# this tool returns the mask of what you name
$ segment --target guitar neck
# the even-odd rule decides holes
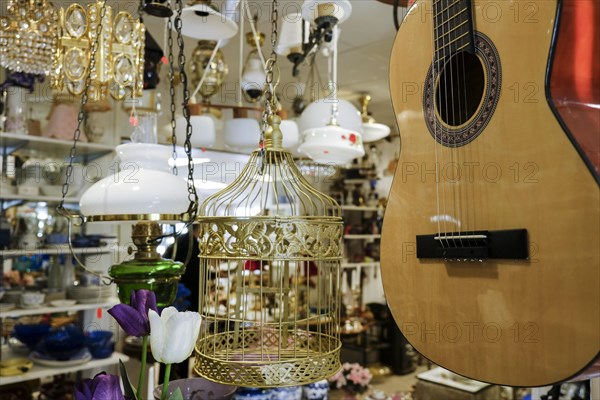
[[[471,8],[471,0],[433,0],[434,32],[434,44],[435,52],[434,58],[437,69],[441,71],[441,66],[448,61],[451,56],[463,50],[474,54],[475,50],[474,45],[474,37],[473,18]]]

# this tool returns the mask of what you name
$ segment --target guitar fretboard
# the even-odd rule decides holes
[[[471,7],[471,0],[433,0],[433,17],[435,52],[434,56],[435,64],[439,71],[444,64],[450,59],[452,55],[461,51],[468,51],[474,54],[474,38],[473,21]]]

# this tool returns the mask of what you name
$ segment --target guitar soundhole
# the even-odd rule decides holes
[[[464,124],[475,115],[482,101],[485,89],[485,73],[482,64],[477,56],[463,51],[453,56],[446,64],[437,79],[436,104],[437,112],[442,121],[450,126],[457,127]]]
[[[475,48],[476,54],[464,53],[458,53],[452,56],[442,69],[434,74],[432,66],[428,71],[423,98],[423,106],[425,121],[431,135],[439,143],[448,147],[459,147],[470,143],[482,133],[492,117],[500,96],[501,82],[501,65],[498,53],[494,45],[487,36],[479,32],[475,32]]]

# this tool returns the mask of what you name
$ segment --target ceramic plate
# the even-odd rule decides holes
[[[46,305],[45,303],[35,304],[27,304],[19,303],[19,308],[26,309],[35,309],[39,308],[47,306]]]
[[[7,311],[11,310],[15,308],[15,304],[11,303],[0,303],[0,312]]]
[[[43,366],[52,367],[68,367],[83,364],[91,360],[92,356],[86,348],[84,350],[71,359],[62,361],[48,358],[44,356],[37,352],[33,352],[30,356],[30,359],[35,363]]]
[[[77,300],[54,300],[50,302],[50,305],[54,307],[64,307],[71,306],[77,303]]]

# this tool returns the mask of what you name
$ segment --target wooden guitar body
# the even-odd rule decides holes
[[[473,20],[483,71],[482,103],[472,111],[472,119],[452,124],[462,137],[445,145],[435,140],[436,129],[444,130],[443,108],[454,106],[441,101],[435,111],[442,128],[426,122],[431,115],[426,107],[437,100],[430,93],[437,83],[451,78],[431,72],[433,48],[432,1],[418,0],[411,9],[400,28],[391,56],[390,88],[401,137],[401,151],[385,215],[382,236],[382,278],[386,297],[398,326],[416,350],[436,364],[476,380],[512,386],[540,386],[567,380],[591,365],[600,349],[600,192],[598,183],[558,120],[546,98],[547,76],[557,15],[557,1],[546,0],[508,1],[472,1]],[[458,233],[526,229],[529,253],[527,260],[467,258],[459,261],[440,258],[417,258],[416,235],[456,237]]]

